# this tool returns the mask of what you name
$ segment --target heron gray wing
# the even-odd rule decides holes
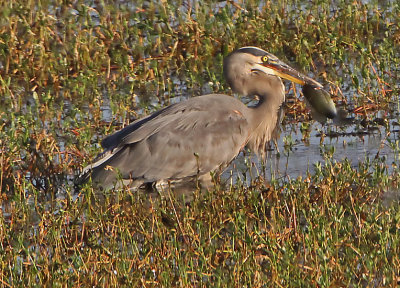
[[[206,114],[211,115],[213,114],[212,109],[219,107],[226,107],[228,102],[232,108],[239,109],[245,107],[239,100],[229,96],[221,94],[211,94],[208,95],[192,98],[186,101],[171,105],[142,119],[137,120],[121,130],[107,137],[102,141],[102,145],[104,148],[111,149],[128,144],[134,143],[143,139],[162,130],[164,130],[167,125],[179,123],[184,129],[184,126],[190,127],[191,122],[197,123],[202,120],[193,118],[196,114],[195,111],[201,112],[197,116]]]
[[[177,179],[195,175],[197,174],[201,175],[217,169],[221,167],[225,168],[245,145],[248,137],[247,132],[248,123],[243,116],[232,110],[230,111],[214,111],[218,116],[214,117],[203,111],[191,111],[182,117],[175,127],[167,127],[169,128],[152,135],[144,143],[149,152],[145,157],[148,161],[143,161],[144,165],[136,166],[132,174],[142,175],[147,179]],[[190,122],[185,120],[190,119]]]
[[[99,176],[106,165],[116,168],[120,173],[122,178],[141,179],[145,182],[150,182],[165,179],[175,179],[204,174],[216,169],[221,166],[226,167],[246,144],[249,134],[249,124],[246,119],[247,107],[237,99],[229,96],[212,94],[205,96],[197,97],[175,105],[164,110],[156,116],[143,123],[136,129],[125,135],[114,151],[109,153],[106,160],[101,159],[101,165],[93,164],[92,168],[97,168]],[[94,169],[92,177],[96,179],[96,169]]]

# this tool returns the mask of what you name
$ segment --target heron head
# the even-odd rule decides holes
[[[304,86],[306,84],[311,85],[315,87],[322,88],[322,84],[311,78],[301,73],[295,69],[291,67],[282,61],[274,55],[262,49],[255,47],[247,46],[249,47],[243,47],[231,53],[228,57],[232,57],[234,55],[235,60],[243,66],[250,69],[243,69],[252,72],[261,72],[266,74],[280,77],[280,78],[289,80],[296,83]],[[224,69],[228,68],[225,62]]]

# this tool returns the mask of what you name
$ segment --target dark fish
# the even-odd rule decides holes
[[[306,83],[303,87],[302,91],[308,102],[311,105],[313,117],[317,120],[321,122],[325,122],[327,117],[331,119],[336,118],[337,112],[335,105],[328,92],[323,89]]]

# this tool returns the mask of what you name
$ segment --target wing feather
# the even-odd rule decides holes
[[[118,170],[123,178],[130,179],[141,179],[145,182],[150,182],[168,179],[175,179],[204,174],[221,167],[225,168],[246,144],[249,137],[249,125],[246,115],[248,108],[238,100],[229,96],[212,94],[205,96],[197,97],[168,107],[143,119],[134,122],[125,128],[103,140],[102,144],[106,149],[104,156],[90,166],[93,180],[104,183],[104,170],[106,166],[111,166]],[[108,182],[116,179],[110,176]]]

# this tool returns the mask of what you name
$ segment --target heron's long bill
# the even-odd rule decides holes
[[[275,61],[271,63],[263,63],[259,65],[261,65],[267,69],[270,69],[269,73],[271,73],[284,79],[286,79],[303,86],[306,84],[321,88],[324,87],[320,83],[313,79],[301,73],[283,62],[279,61]]]

